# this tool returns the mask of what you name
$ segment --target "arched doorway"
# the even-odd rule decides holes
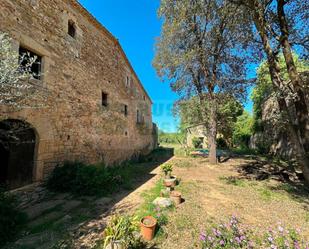
[[[32,183],[33,179],[34,165],[35,159],[36,135],[35,131],[29,123],[19,120],[9,119],[0,122],[0,184],[5,185],[10,189],[18,188]]]

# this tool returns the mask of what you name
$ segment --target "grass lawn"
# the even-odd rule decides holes
[[[253,232],[256,239],[261,239],[267,231],[271,228],[275,229],[280,226],[286,229],[296,229],[309,243],[309,225],[308,221],[309,211],[309,189],[304,186],[302,182],[286,181],[282,180],[278,175],[275,164],[265,162],[257,167],[256,164],[261,163],[258,158],[252,159],[233,158],[224,163],[216,165],[209,165],[207,159],[175,156],[172,160],[174,166],[174,174],[182,180],[178,190],[182,192],[185,202],[174,211],[168,213],[168,223],[164,228],[165,234],[164,239],[161,238],[157,240],[157,244],[158,248],[168,248],[177,246],[178,249],[201,248],[199,237],[201,233],[216,224],[225,223],[234,215]]]

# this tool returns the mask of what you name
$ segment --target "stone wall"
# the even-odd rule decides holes
[[[82,160],[89,163],[103,161],[109,165],[128,159],[141,152],[145,153],[151,150],[155,145],[151,111],[152,103],[135,73],[117,40],[102,26],[80,5],[74,0],[0,0],[0,31],[8,33],[14,40],[14,48],[24,47],[42,56],[42,79],[38,82],[46,93],[46,99],[41,107],[17,109],[0,105],[0,120],[11,119],[23,120],[32,125],[36,132],[36,150],[34,180],[41,180],[47,176],[58,163],[67,160]],[[68,34],[68,21],[74,23],[76,30],[75,39]],[[102,106],[102,92],[108,93],[108,106]],[[140,124],[137,123],[137,109],[140,115]],[[124,111],[124,105],[128,105],[128,115]]]

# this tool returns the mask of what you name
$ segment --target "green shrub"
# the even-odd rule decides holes
[[[164,173],[165,177],[169,177],[170,179],[171,173],[173,170],[173,165],[169,163],[165,163],[161,165],[161,171]]]
[[[225,139],[221,137],[219,138],[217,138],[217,147],[220,149],[227,149],[228,147],[228,145]]]
[[[192,139],[192,143],[194,147],[194,148],[198,149],[196,148],[201,148],[202,146],[203,141],[201,140],[203,139],[195,137]]]
[[[58,192],[69,192],[78,195],[99,195],[101,196],[110,194],[122,187],[126,188],[130,188],[132,179],[137,173],[137,170],[131,165],[123,165],[115,167],[107,167],[102,164],[94,165],[88,165],[78,162],[66,162],[61,166],[56,167],[51,175],[48,180],[46,185],[48,189]]]
[[[126,248],[130,248],[134,245],[136,240],[134,236],[134,232],[138,232],[139,224],[137,217],[125,216],[121,216],[115,215],[117,216],[113,216],[104,231],[104,236],[105,236],[103,249],[104,248],[106,248],[110,243],[113,244],[113,242],[118,241],[122,241],[124,245]]]
[[[0,188],[0,247],[6,243],[14,239],[15,237],[25,224],[27,219],[26,215],[25,214],[21,212],[16,208],[17,204],[16,198],[9,194],[4,192],[4,189]]]

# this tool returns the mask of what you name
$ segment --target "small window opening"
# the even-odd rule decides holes
[[[126,130],[125,132],[125,136],[128,136],[128,132]]]
[[[42,57],[39,55],[25,48],[21,47],[20,46],[19,51],[20,68],[23,72],[27,72],[31,74],[33,78],[40,80],[42,75],[41,69],[42,61]]]
[[[138,109],[137,111],[137,124],[141,124],[143,122],[142,119],[142,115],[140,111]]]
[[[104,92],[102,92],[102,106],[103,106],[107,107],[108,105],[108,94]]]
[[[128,116],[128,106],[126,105],[124,105],[124,115],[127,116]]]
[[[76,38],[76,27],[75,23],[71,20],[69,20],[68,23],[68,33],[72,38]]]
[[[128,75],[126,78],[126,87],[129,87],[130,85],[130,81]]]

